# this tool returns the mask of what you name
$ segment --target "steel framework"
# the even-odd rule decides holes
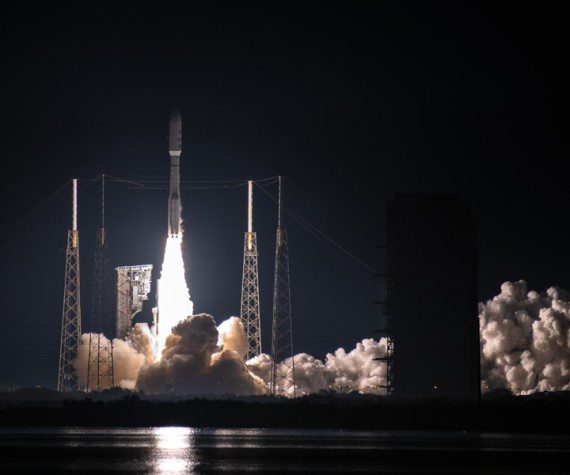
[[[248,343],[248,350],[246,358],[249,359],[260,355],[262,351],[260,325],[259,279],[258,270],[258,253],[256,233],[253,230],[253,182],[248,180],[248,230],[245,234],[244,243],[244,251],[241,300],[240,313],[240,318],[243,325]]]
[[[272,332],[272,357],[271,380],[271,393],[275,396],[296,397],[294,353],[293,354],[291,294],[288,241],[287,231],[282,228],[282,180],[279,176],[278,220],[275,257]]]
[[[73,179],[73,220],[72,229],[67,232],[66,263],[65,267],[64,290],[61,329],[60,351],[58,375],[58,391],[74,391],[79,389],[78,378],[73,362],[78,356],[81,334],[80,275],[79,240],[79,235],[77,227],[77,179]]]
[[[113,331],[110,272],[109,253],[105,225],[105,176],[101,174],[101,224],[97,234],[97,244],[94,256],[94,266],[91,315],[91,330],[89,336],[89,347],[87,380],[86,391],[96,390],[97,391],[114,387],[113,348]]]

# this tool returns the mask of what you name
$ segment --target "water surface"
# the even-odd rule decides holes
[[[495,434],[404,432],[397,431],[385,432],[255,429],[196,429],[185,427],[161,427],[154,428],[0,428],[0,473],[16,470],[28,471],[46,471],[192,473],[223,471],[231,473],[255,471],[270,472],[337,472],[465,474],[486,473],[568,473],[567,467],[570,454],[570,438],[561,436],[542,436]]]

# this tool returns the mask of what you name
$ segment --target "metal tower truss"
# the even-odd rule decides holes
[[[247,360],[261,354],[260,312],[259,293],[258,260],[258,255],[256,233],[245,233],[242,285],[241,305],[240,310],[240,318],[243,325],[248,342]]]
[[[279,178],[278,224],[276,236],[273,307],[272,324],[272,357],[271,390],[272,394],[287,397],[296,397],[295,372],[292,334],[292,316],[288,240],[287,231],[281,227],[282,215],[282,186],[281,177]]]
[[[80,274],[79,243],[79,234],[77,228],[77,180],[73,179],[73,224],[72,229],[68,231],[64,285],[64,291],[61,330],[60,352],[58,376],[58,392],[74,391],[79,389],[77,373],[73,364],[78,355],[81,336]]]
[[[248,180],[248,230],[245,234],[244,245],[241,304],[240,309],[240,318],[243,325],[248,343],[248,350],[246,360],[260,355],[262,351],[260,325],[259,279],[258,270],[258,253],[256,233],[252,231],[253,187],[253,182]]]
[[[295,374],[292,335],[291,295],[289,269],[289,256],[287,236],[287,230],[277,229],[277,241],[275,259],[274,284],[272,335],[272,379],[271,386],[273,395],[279,395],[287,397],[296,397]]]
[[[109,253],[104,222],[104,175],[102,175],[102,206],[101,225],[97,234],[97,245],[94,256],[94,265],[91,314],[91,329],[89,337],[88,369],[86,391],[94,390],[98,391],[114,387],[113,352],[113,329],[110,274]]]
[[[117,338],[125,339],[131,329],[134,316],[142,310],[144,301],[148,300],[148,295],[151,289],[151,282],[153,265],[125,266],[115,268],[117,274],[117,287],[116,332]]]

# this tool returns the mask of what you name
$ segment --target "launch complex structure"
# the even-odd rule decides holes
[[[259,290],[258,258],[257,237],[255,232],[253,232],[253,181],[247,181],[248,196],[247,207],[248,212],[247,231],[244,238],[242,285],[240,313],[240,318],[245,331],[248,344],[248,349],[246,359],[250,359],[260,355],[262,351],[260,323],[261,319],[260,313]]]
[[[108,239],[105,224],[105,175],[101,175],[101,214],[95,250],[90,329],[89,338],[87,382],[81,388],[74,362],[79,354],[82,336],[80,290],[79,240],[77,204],[77,179],[73,179],[72,228],[68,231],[58,379],[57,389],[62,392],[84,390],[88,392],[115,387],[113,352],[113,337],[126,339],[133,324],[133,318],[141,311],[151,289],[152,264],[116,267],[116,311],[113,319]],[[279,186],[276,239],[272,319],[271,352],[272,359],[270,393],[275,396],[296,397],[292,331],[291,294],[287,230],[283,226],[283,183],[280,175],[277,179]],[[253,229],[253,192],[254,180],[247,180],[247,229],[244,239],[243,266],[240,317],[248,343],[247,359],[259,356],[262,350],[257,236]],[[182,121],[178,109],[174,108],[170,117],[169,130],[170,180],[168,204],[168,236],[181,236],[180,158],[182,151]],[[154,332],[158,330],[159,309],[153,313]]]
[[[79,244],[79,233],[77,225],[77,179],[73,179],[72,212],[72,227],[67,233],[67,240],[62,317],[61,328],[60,352],[57,389],[62,392],[78,390],[79,386],[77,375],[73,362],[77,358],[81,339],[81,314],[80,291],[80,267]]]

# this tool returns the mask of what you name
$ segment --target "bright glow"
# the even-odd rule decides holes
[[[154,430],[157,440],[157,447],[160,449],[182,449],[190,447],[189,437],[192,433],[191,429],[187,427],[161,427]]]
[[[157,460],[156,469],[158,473],[186,473],[188,470],[188,463],[185,459],[181,458],[166,458]]]
[[[157,338],[158,354],[161,355],[165,345],[166,338],[171,332],[172,327],[189,316],[193,314],[193,306],[185,278],[185,273],[181,247],[182,241],[182,235],[172,235],[167,238],[164,259],[162,267],[161,276],[158,282],[158,333]]]
[[[151,456],[153,460],[153,464],[154,468],[157,473],[190,473],[196,464],[196,455],[193,449],[193,433],[192,429],[183,427],[161,427],[153,430],[155,438],[155,446]]]

